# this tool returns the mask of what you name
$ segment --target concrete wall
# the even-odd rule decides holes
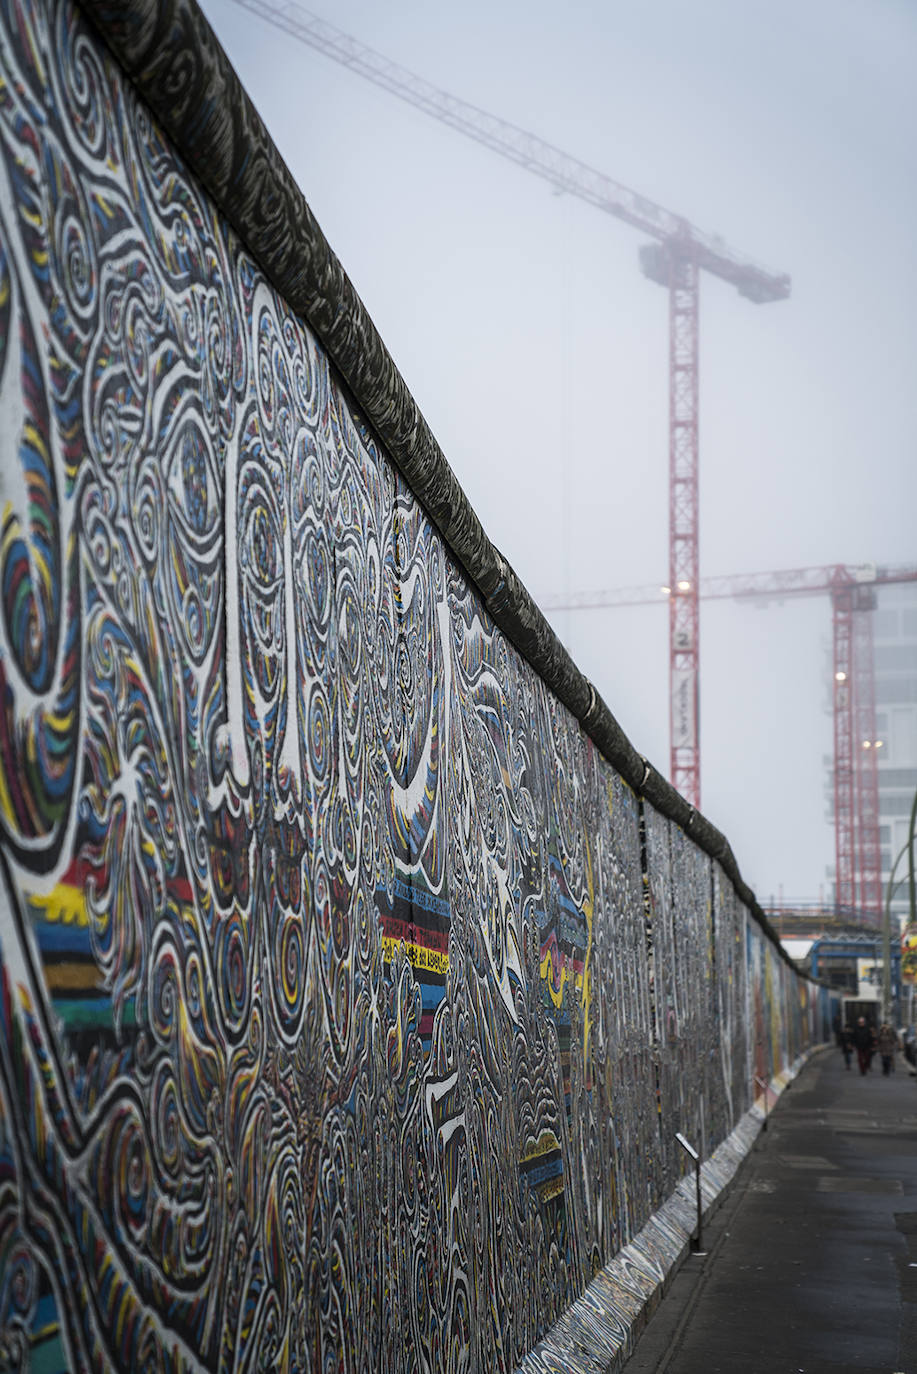
[[[55,0],[0,5],[0,1364],[35,1367],[510,1371],[671,1194],[684,1168],[672,1142],[677,1129],[714,1150],[750,1106],[752,1073],[783,1071],[817,1034],[814,994],[796,980],[720,865],[623,778],[504,632],[362,413],[314,330],[285,303],[76,10]]]

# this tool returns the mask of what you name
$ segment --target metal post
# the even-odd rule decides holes
[[[907,843],[908,851],[909,910],[909,924],[914,925],[917,921],[917,875],[915,875],[915,831],[917,831],[917,790],[915,793],[911,809]]]
[[[691,1244],[695,1253],[703,1254],[702,1245],[702,1201],[701,1178],[701,1156],[680,1132],[675,1135],[676,1141],[694,1162],[695,1166],[696,1199],[697,1217],[697,1233]]]
[[[890,905],[887,901],[884,906],[882,936],[883,963],[882,980],[882,1013],[883,1021],[888,1022],[892,1021],[891,1000],[891,949],[890,926]]]
[[[914,898],[914,889],[913,852],[915,833],[917,826],[917,791],[915,791],[910,817],[909,837],[895,859],[892,865],[887,884],[883,920],[883,943],[886,971],[890,974],[891,942],[891,903],[898,888],[905,879],[895,882],[895,876],[899,862],[907,852],[909,857],[909,876],[910,895],[912,908],[910,925],[914,925],[917,908]],[[912,1024],[912,997],[913,989],[909,986],[907,1025]],[[896,1021],[900,1016],[900,1008],[896,998]],[[900,997],[900,970],[898,996]],[[890,992],[888,998],[890,1004]]]

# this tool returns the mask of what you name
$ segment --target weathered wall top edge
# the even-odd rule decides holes
[[[574,716],[626,782],[662,814],[679,824],[697,845],[719,863],[745,905],[788,963],[788,958],[750,888],[744,882],[726,838],[635,750],[604,701],[576,666],[517,575],[488,538],[360,298],[322,232],[317,221],[196,0],[77,0],[80,8],[172,140],[177,149],[287,303],[315,331],[399,470],[438,528],[451,551],[479,590],[496,624]]]

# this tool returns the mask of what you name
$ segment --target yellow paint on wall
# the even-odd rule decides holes
[[[591,1076],[591,1066],[589,1057],[592,992],[591,957],[593,938],[594,894],[594,878],[588,837],[585,842],[586,848],[586,864],[587,896],[584,906],[584,914],[587,924],[587,939],[583,970],[576,980],[576,986],[580,989],[583,1009],[583,1052],[587,1075]]]
[[[414,968],[444,974],[448,972],[449,964],[448,952],[433,950],[419,944],[405,943],[406,957]],[[395,938],[382,936],[382,944],[383,958],[386,962],[391,961],[401,941]]]
[[[90,922],[83,890],[67,884],[59,884],[48,894],[30,894],[28,901],[33,916],[53,924],[76,925],[83,928],[88,927]]]
[[[48,989],[52,996],[72,992],[100,989],[103,985],[101,974],[97,966],[92,963],[70,963],[52,963],[45,966],[45,979]]]
[[[523,1164],[533,1159],[561,1149],[561,1144],[556,1134],[549,1127],[542,1131],[537,1140],[528,1144],[521,1158]]]

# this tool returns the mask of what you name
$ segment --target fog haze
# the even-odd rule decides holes
[[[734,0],[645,0],[640,4],[432,4],[341,0],[312,11],[431,82],[541,137],[725,240],[729,247],[793,279],[790,300],[756,307],[719,280],[703,275],[700,296],[700,555],[702,576],[840,562],[917,563],[915,432],[917,428],[917,268],[913,244],[917,205],[917,7],[888,0],[818,0],[735,5]],[[204,0],[204,9],[486,528],[535,596],[666,581],[668,566],[668,318],[666,293],[639,273],[639,232],[522,170],[376,88],[227,0]],[[834,853],[833,829],[826,819],[824,758],[833,748],[826,684],[831,612],[826,598],[759,609],[732,602],[701,603],[701,809],[729,835],[741,869],[760,896],[817,897]],[[668,626],[664,608],[555,614],[555,627],[637,747],[668,773]]]

